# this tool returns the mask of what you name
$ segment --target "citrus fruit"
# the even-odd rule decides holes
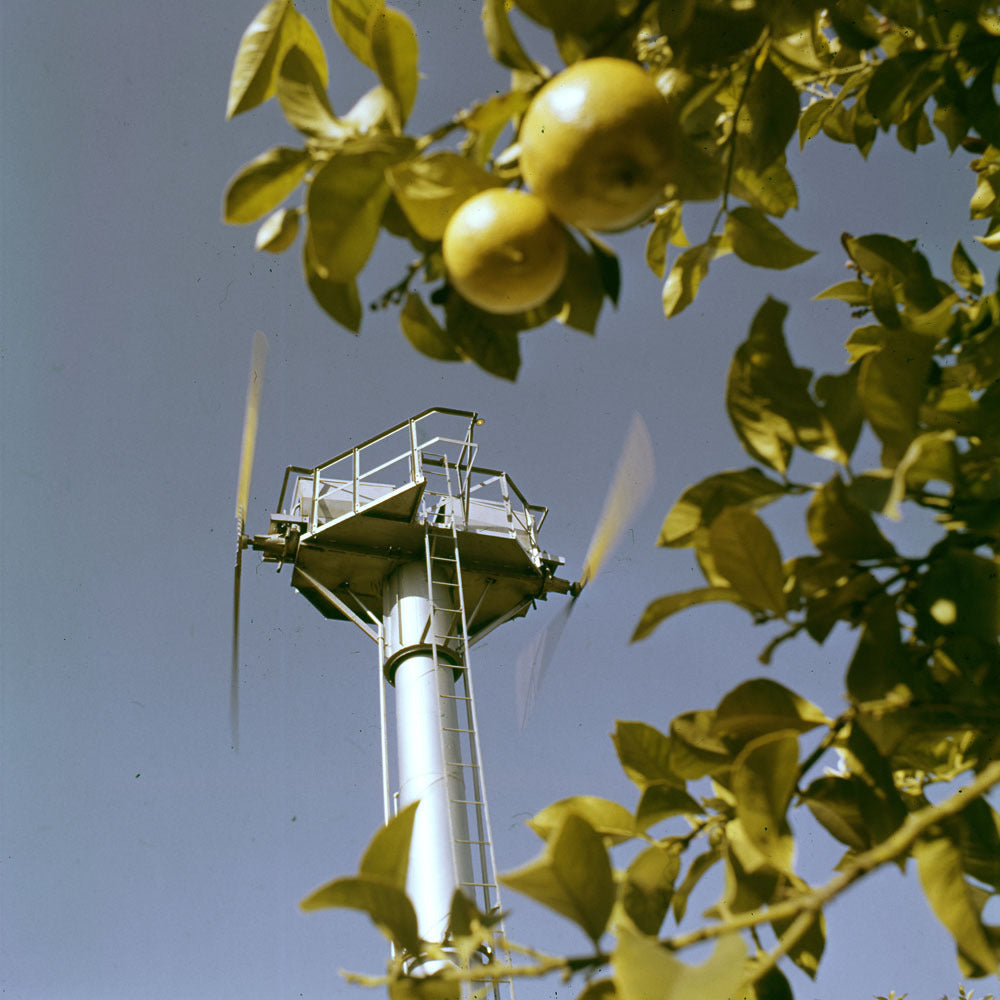
[[[458,208],[449,220],[443,236],[442,252],[451,285],[470,303],[492,313],[511,314],[534,308],[542,304],[556,291],[565,276],[568,256],[567,237],[561,225],[550,213],[542,199],[523,191],[491,187],[471,197]]]
[[[646,72],[636,63],[613,57],[599,57],[574,63],[543,86],[526,111],[520,128],[520,170],[526,183],[560,219],[583,228],[605,231],[622,230],[644,218],[662,197],[663,188],[671,177],[678,128],[673,112]]]

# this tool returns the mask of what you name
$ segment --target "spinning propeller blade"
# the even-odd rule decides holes
[[[648,430],[640,415],[634,414],[621,454],[585,558],[581,575],[573,590],[571,600],[536,638],[522,651],[515,669],[515,695],[519,724],[523,728],[531,711],[536,695],[576,601],[583,588],[596,577],[599,570],[614,549],[628,525],[648,498],[654,484],[654,455]]]
[[[264,334],[258,331],[254,338],[242,436],[241,453],[237,488],[235,514],[237,521],[237,539],[234,581],[232,655],[230,697],[230,720],[234,750],[238,748],[239,644],[239,621],[242,551],[245,545],[245,526],[250,490],[250,484],[257,433],[262,383],[269,345]]]

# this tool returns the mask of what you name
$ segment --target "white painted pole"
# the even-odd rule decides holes
[[[387,657],[402,652],[394,671],[400,808],[419,800],[412,837],[407,890],[416,910],[421,938],[438,943],[445,937],[453,892],[461,883],[474,881],[469,840],[464,770],[459,719],[454,672],[439,649],[439,667],[426,647],[434,630],[439,634],[454,633],[454,615],[438,612],[428,628],[432,607],[428,597],[427,569],[424,563],[412,563],[399,568],[385,582],[383,605]],[[435,584],[435,605],[455,608],[448,585]]]

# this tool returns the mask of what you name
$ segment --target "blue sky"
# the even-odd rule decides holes
[[[839,366],[850,321],[844,308],[809,297],[844,277],[840,230],[917,237],[941,274],[958,237],[991,274],[995,263],[972,245],[967,206],[972,187],[964,153],[949,159],[942,140],[915,158],[881,138],[867,165],[854,151],[820,140],[791,161],[803,206],[783,223],[790,236],[821,253],[790,273],[754,271],[730,259],[715,264],[694,307],[667,324],[659,307],[659,283],[642,262],[643,232],[614,239],[626,273],[621,308],[606,313],[594,338],[554,325],[522,335],[524,374],[513,386],[467,366],[430,363],[405,343],[393,312],[367,313],[360,338],[332,326],[305,290],[297,248],[278,258],[253,251],[253,231],[220,223],[221,194],[230,176],[261,150],[296,139],[273,106],[224,122],[231,58],[259,3],[8,0],[0,11],[0,381],[0,501],[5,530],[0,586],[3,766],[0,775],[0,991],[20,999],[366,996],[339,981],[338,968],[378,971],[385,955],[382,939],[360,914],[298,912],[297,901],[328,878],[352,872],[381,817],[375,648],[353,625],[326,622],[269,567],[244,559],[241,750],[231,752],[227,717],[234,486],[252,332],[263,329],[271,343],[248,528],[264,531],[287,464],[312,465],[434,404],[481,411],[480,462],[509,472],[530,501],[551,507],[542,543],[577,573],[632,411],[647,418],[657,455],[658,488],[602,575],[580,600],[525,731],[515,725],[513,667],[518,651],[555,612],[554,601],[477,646],[473,662],[498,861],[508,871],[537,854],[541,844],[522,821],[555,799],[582,792],[636,802],[607,737],[618,717],[661,725],[688,708],[710,707],[743,677],[766,673],[753,659],[768,638],[736,609],[696,609],[632,648],[626,638],[648,600],[699,580],[688,555],[653,547],[661,519],[682,488],[715,471],[749,465],[726,423],[721,396],[729,358],[766,293],[792,304],[786,331],[800,364]],[[815,984],[791,971],[797,996],[823,1000],[907,991],[913,999],[955,994],[959,976],[951,945],[914,884],[891,869],[854,889],[828,912],[829,948]],[[423,76],[412,127],[430,129],[462,105],[507,86],[486,55],[476,3],[399,2],[419,30]],[[767,673],[835,712],[851,635],[836,632],[826,646],[784,645]],[[584,951],[587,941],[574,926],[507,892],[511,937],[544,948]],[[372,81],[337,44],[322,0],[299,3],[329,47],[333,107],[346,110]],[[823,881],[838,852],[797,813],[802,874]],[[406,248],[385,245],[362,280],[366,302],[397,281],[408,259]],[[575,996],[557,980],[522,986],[520,1000]],[[801,544],[801,527],[779,513],[774,523],[787,555]],[[705,212],[693,212],[689,232],[707,228]],[[803,462],[802,479],[826,474]]]

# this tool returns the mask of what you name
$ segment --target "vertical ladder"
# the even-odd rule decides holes
[[[469,668],[469,643],[457,530],[454,517],[449,515],[425,526],[425,548],[430,614],[429,640],[435,669],[452,669],[457,678],[453,693],[442,693],[440,698],[453,700],[457,712],[441,712],[444,718],[458,717],[458,728],[443,726],[442,737],[446,767],[461,769],[463,792],[461,798],[450,798],[454,810],[465,817],[465,823],[452,823],[453,846],[468,851],[472,861],[472,880],[460,878],[460,885],[485,915],[501,912],[501,903],[483,770],[471,674]],[[507,978],[493,982],[491,992],[493,1000],[514,999],[513,979]],[[458,749],[458,760],[449,759],[448,746]],[[502,936],[506,934],[502,922],[497,927]],[[456,857],[456,871],[463,871]],[[457,666],[451,662],[452,657],[458,660]],[[495,961],[496,954],[487,957]]]

